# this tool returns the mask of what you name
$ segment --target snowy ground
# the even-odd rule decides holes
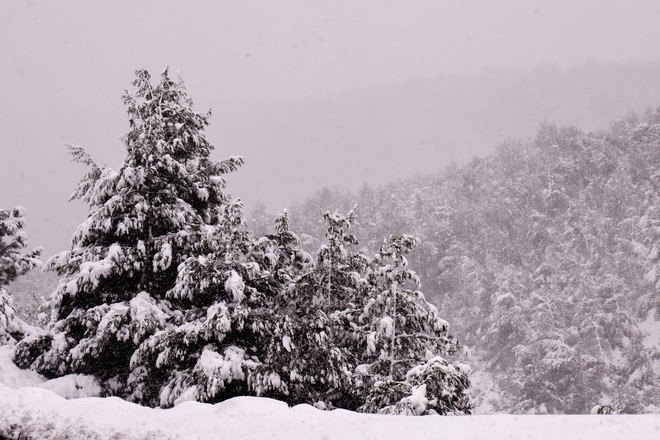
[[[448,417],[433,416],[419,417],[367,415],[338,410],[327,412],[303,404],[289,409],[286,404],[270,399],[242,397],[214,405],[186,402],[167,410],[145,408],[116,398],[83,398],[67,400],[54,393],[50,388],[62,393],[64,387],[46,383],[37,375],[17,369],[8,358],[8,347],[0,347],[0,438],[17,438],[46,439],[206,439],[328,439],[379,439],[442,438],[455,440],[466,439],[578,439],[583,440],[636,439],[660,439],[660,415],[618,416],[515,416],[499,415]]]

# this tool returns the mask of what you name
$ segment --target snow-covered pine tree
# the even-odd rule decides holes
[[[261,365],[258,331],[265,326],[259,322],[270,322],[271,310],[263,308],[263,294],[255,287],[267,277],[261,267],[259,242],[253,243],[245,227],[241,202],[231,202],[226,205],[218,223],[208,227],[209,241],[203,254],[189,257],[179,265],[176,283],[166,295],[174,304],[187,304],[168,327],[148,337],[131,357],[131,373],[128,380],[131,400],[150,405],[168,407],[183,401],[217,402],[239,395],[259,394],[260,390],[255,391],[247,386],[256,368]],[[274,380],[275,387],[281,385]]]
[[[51,258],[46,265],[63,277],[55,292],[51,295],[54,311],[48,334],[25,339],[16,346],[14,354],[16,365],[35,370],[49,377],[78,373],[95,375],[106,387],[107,392],[123,395],[129,393],[126,386],[132,355],[151,335],[184,321],[188,310],[205,302],[197,297],[167,297],[167,293],[175,286],[178,266],[190,257],[202,256],[218,246],[211,233],[233,207],[223,190],[225,182],[223,175],[243,164],[241,157],[232,157],[220,163],[209,158],[212,147],[203,135],[211,113],[196,113],[181,81],[173,81],[165,69],[156,87],[151,84],[149,72],[138,70],[134,81],[135,93],[125,92],[123,98],[130,120],[130,130],[124,138],[128,153],[118,171],[96,165],[93,159],[80,147],[69,147],[74,159],[89,166],[91,170],[81,181],[71,197],[85,200],[91,209],[88,217],[75,232],[70,249]]]
[[[277,350],[269,363],[277,374],[287,385],[288,395],[283,398],[293,403],[307,402],[326,407],[338,407],[369,412],[394,412],[414,414],[453,414],[470,413],[471,407],[465,392],[469,385],[465,367],[449,362],[441,356],[452,355],[459,346],[448,333],[447,323],[439,318],[437,309],[425,300],[416,275],[410,270],[405,257],[417,241],[411,236],[393,236],[376,257],[371,259],[359,252],[351,251],[350,247],[358,244],[356,237],[348,232],[356,220],[352,209],[347,215],[325,213],[327,243],[318,249],[316,264],[290,280],[279,294],[279,304],[272,308],[279,311],[275,316],[287,316],[287,324],[288,333],[273,331],[275,347],[280,339],[286,340],[286,350]]]
[[[426,301],[423,293],[419,291],[420,283],[416,273],[409,269],[406,257],[418,242],[414,237],[407,235],[390,237],[372,261],[366,273],[369,294],[361,296],[361,312],[355,321],[356,334],[360,336],[355,352],[359,354],[356,372],[358,386],[363,389],[366,396],[365,402],[358,410],[364,412],[372,412],[421,415],[426,414],[470,414],[471,406],[466,392],[469,386],[467,366],[447,360],[447,356],[454,354],[459,347],[454,338],[449,334],[447,322],[440,318],[436,307]]]
[[[23,338],[34,330],[23,321],[16,316],[16,311],[13,305],[13,298],[10,292],[3,287],[41,263],[39,259],[41,247],[22,255],[21,250],[27,246],[27,236],[24,230],[25,224],[25,209],[19,206],[12,209],[0,209],[0,345],[7,344],[12,344]]]
[[[11,344],[16,342],[15,334],[17,329],[15,326],[15,310],[12,303],[13,299],[10,293],[4,288],[0,287],[0,345]]]
[[[12,345],[28,336],[40,333],[40,329],[30,325],[17,316],[16,310],[13,304],[13,295],[6,289],[0,286],[0,345],[8,344]]]
[[[469,382],[465,368],[442,357],[453,354],[459,346],[448,332],[448,324],[438,316],[437,309],[425,300],[416,275],[410,270],[405,257],[417,242],[412,236],[393,236],[372,260],[362,253],[349,250],[359,242],[349,231],[356,219],[353,209],[347,215],[325,213],[324,217],[327,227],[326,242],[317,252],[316,264],[290,280],[280,292],[277,316],[287,315],[289,333],[273,332],[275,345],[284,338],[286,350],[275,350],[270,363],[279,377],[286,383],[288,394],[284,399],[293,403],[308,402],[324,407],[337,407],[368,412],[389,412],[413,414],[468,414],[471,408],[466,392]]]
[[[320,281],[313,258],[299,247],[298,237],[289,230],[288,214],[284,212],[276,220],[275,233],[253,240],[240,240],[229,247],[200,258],[190,258],[181,265],[176,287],[170,292],[171,296],[200,296],[214,299],[207,313],[189,313],[184,324],[159,333],[141,346],[133,360],[134,371],[149,379],[164,373],[170,378],[159,396],[161,406],[168,406],[189,399],[211,402],[225,399],[240,394],[274,397],[292,404],[305,403],[332,405],[332,399],[349,388],[350,368],[345,359],[349,356],[335,344],[333,324],[326,314],[327,293],[325,279]],[[228,237],[234,233],[227,229],[215,235]],[[140,380],[135,372],[131,377]]]
[[[6,285],[39,264],[39,258],[42,248],[37,248],[25,254],[20,253],[27,245],[27,235],[24,230],[25,224],[25,209],[19,206],[12,209],[0,209],[0,286]]]
[[[292,404],[309,403],[322,408],[338,407],[355,409],[353,391],[352,371],[355,365],[355,356],[349,351],[345,339],[345,331],[335,314],[339,310],[355,307],[350,305],[357,295],[356,283],[360,278],[358,274],[366,266],[358,255],[346,252],[345,245],[357,243],[356,238],[346,232],[354,220],[352,210],[347,217],[327,213],[323,216],[327,225],[326,237],[328,242],[319,248],[315,263],[310,255],[296,247],[298,239],[288,228],[288,219],[286,215],[280,216],[277,221],[276,234],[270,237],[277,243],[277,260],[285,262],[284,267],[289,267],[286,278],[278,277],[283,287],[266,298],[279,321],[263,335],[271,340],[267,354],[268,361],[262,370],[276,374],[286,384],[286,395],[276,396]]]
[[[71,249],[50,259],[47,265],[64,277],[52,297],[54,315],[47,334],[24,339],[15,349],[15,362],[51,377],[72,373],[93,374],[108,392],[143,404],[169,406],[185,400],[218,401],[237,395],[251,394],[278,397],[290,403],[306,402],[352,409],[379,410],[397,405],[414,414],[468,412],[469,406],[464,395],[468,380],[461,370],[438,356],[450,353],[456,348],[436,310],[423,299],[423,295],[404,286],[414,275],[404,267],[411,238],[393,239],[374,261],[359,253],[348,252],[346,246],[357,242],[348,232],[354,216],[326,215],[328,244],[321,247],[316,261],[299,247],[298,239],[289,229],[286,213],[277,219],[275,234],[254,240],[246,230],[241,204],[224,194],[224,175],[243,163],[240,157],[217,163],[208,159],[211,147],[202,134],[210,115],[194,113],[182,85],[171,80],[166,71],[154,88],[146,71],[137,71],[136,95],[125,94],[131,129],[125,138],[128,152],[120,171],[99,167],[82,148],[71,147],[73,158],[92,167],[72,196],[89,202],[91,214],[75,233]]]

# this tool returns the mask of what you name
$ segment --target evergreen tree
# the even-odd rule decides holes
[[[408,235],[390,237],[372,261],[367,270],[368,294],[360,297],[361,312],[357,318],[357,325],[362,335],[358,350],[360,363],[356,369],[366,393],[366,401],[358,410],[370,412],[414,414],[469,414],[472,407],[466,394],[469,385],[468,368],[464,365],[449,361],[447,357],[454,354],[459,346],[448,330],[448,323],[440,318],[436,307],[426,301],[424,294],[419,290],[420,282],[416,273],[409,269],[407,256],[417,243],[417,239]]]
[[[10,293],[4,288],[0,287],[0,345],[10,344],[14,344],[17,339],[21,339],[24,335],[22,331],[16,316],[16,312],[13,306],[13,299]]]
[[[291,403],[311,403],[323,408],[337,407],[355,409],[355,390],[353,386],[353,371],[355,364],[355,356],[351,351],[346,339],[344,324],[336,315],[347,307],[352,308],[356,296],[360,294],[357,289],[360,278],[357,274],[364,270],[365,260],[363,256],[346,252],[346,246],[357,243],[356,238],[346,232],[354,220],[352,211],[348,217],[327,213],[323,215],[326,225],[326,244],[322,244],[316,253],[316,261],[308,254],[294,247],[300,240],[288,230],[288,215],[278,217],[275,239],[278,244],[278,253],[292,264],[295,271],[285,279],[283,285],[270,300],[278,315],[284,317],[283,325],[278,325],[272,331],[274,343],[272,368],[287,383],[287,395],[280,397]],[[286,342],[285,350],[279,350],[277,344],[283,337]]]
[[[355,215],[352,209],[346,216],[326,213],[324,217],[327,226],[326,241],[317,252],[316,265],[289,282],[282,299],[287,305],[281,313],[287,312],[292,332],[284,336],[290,349],[280,351],[280,360],[274,363],[280,377],[291,378],[288,382],[289,399],[296,403],[307,401],[325,407],[338,407],[369,412],[389,412],[413,414],[453,414],[470,413],[471,407],[465,392],[469,385],[466,369],[443,358],[454,353],[458,346],[448,332],[447,323],[438,316],[437,309],[425,300],[416,274],[409,269],[406,256],[417,242],[412,236],[393,236],[373,259],[350,249],[359,243],[349,231],[355,223]]]
[[[206,313],[188,313],[185,322],[178,327],[161,332],[140,348],[133,360],[134,371],[144,370],[143,377],[151,379],[164,372],[171,378],[160,392],[160,405],[167,406],[189,399],[212,402],[243,394],[273,397],[291,404],[308,403],[331,408],[339,398],[350,391],[351,371],[350,354],[338,344],[336,327],[328,315],[331,309],[328,280],[321,263],[315,265],[311,255],[299,248],[299,239],[289,228],[288,214],[284,212],[276,220],[274,233],[257,239],[244,238],[243,246],[233,246],[233,253],[224,248],[200,258],[190,258],[181,265],[176,286],[170,293],[174,296],[190,295],[214,298]],[[343,289],[342,284],[337,282],[335,289]]]
[[[12,209],[0,209],[0,287],[8,284],[40,263],[38,259],[41,253],[41,248],[37,248],[26,254],[21,254],[22,249],[26,247],[27,243],[27,235],[23,230],[25,226],[25,219],[24,221],[25,209],[22,207],[16,207]]]
[[[251,240],[246,230],[240,202],[231,202],[226,206],[217,224],[208,226],[208,240],[201,255],[190,256],[178,266],[178,274],[174,284],[167,294],[172,303],[180,305],[169,325],[146,339],[137,349],[130,360],[131,373],[128,379],[131,400],[149,405],[166,407],[188,400],[207,402],[221,401],[234,396],[251,394],[247,384],[255,368],[260,365],[258,342],[254,335],[254,329],[262,319],[268,322],[269,310],[262,314],[260,293],[248,283],[250,279],[263,277],[260,266],[254,261]]]
[[[27,335],[32,333],[36,330],[16,316],[16,311],[13,305],[13,298],[10,292],[3,287],[36,266],[40,264],[39,257],[42,248],[37,248],[26,254],[21,254],[21,250],[27,245],[27,236],[24,230],[25,224],[24,216],[26,211],[21,207],[16,207],[12,209],[0,209],[0,345],[7,344],[13,344]]]
[[[29,367],[49,377],[73,373],[93,374],[104,383],[108,391],[122,395],[128,393],[127,379],[131,369],[130,360],[136,350],[152,335],[184,320],[187,310],[202,301],[196,298],[168,297],[168,293],[175,285],[178,266],[190,257],[203,255],[217,245],[211,232],[233,208],[229,198],[223,191],[226,182],[222,176],[243,164],[239,156],[218,163],[210,159],[211,146],[203,135],[211,113],[196,113],[182,83],[173,81],[166,70],[154,87],[146,70],[138,70],[134,82],[135,94],[125,91],[123,98],[129,114],[130,129],[124,138],[128,153],[118,171],[99,166],[81,147],[69,147],[74,159],[89,166],[91,170],[81,181],[71,197],[86,200],[91,212],[74,234],[71,249],[51,258],[46,265],[63,277],[51,299],[54,311],[49,333],[22,341],[15,349],[15,362],[23,368]]]

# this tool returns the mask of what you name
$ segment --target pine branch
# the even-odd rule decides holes
[[[72,158],[73,161],[84,164],[92,168],[80,181],[71,195],[69,201],[76,199],[82,199],[89,202],[90,194],[92,189],[102,175],[102,169],[97,164],[91,155],[86,152],[82,146],[69,144],[67,145],[67,149]]]
[[[100,168],[96,163],[92,156],[87,153],[82,146],[78,145],[67,144],[67,149],[70,155],[72,156],[72,160],[78,163],[82,163],[93,168]]]

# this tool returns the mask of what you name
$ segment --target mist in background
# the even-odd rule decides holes
[[[605,128],[613,118],[660,104],[660,3],[653,1],[510,1],[322,2],[172,2],[5,1],[0,8],[0,207],[26,206],[30,245],[44,245],[46,257],[67,247],[73,231],[88,213],[83,203],[66,201],[85,169],[70,162],[64,145],[81,144],[101,163],[118,168],[125,152],[120,137],[129,127],[120,97],[137,68],[148,68],[154,76],[167,66],[181,74],[199,112],[212,107],[213,115],[207,135],[219,160],[236,153],[245,157],[246,166],[229,177],[231,193],[244,199],[248,210],[260,200],[275,212],[323,187],[354,189],[364,184],[376,185],[420,173],[435,172],[453,161],[459,162],[488,152],[507,137],[531,137],[540,122],[548,120],[589,129]]]

